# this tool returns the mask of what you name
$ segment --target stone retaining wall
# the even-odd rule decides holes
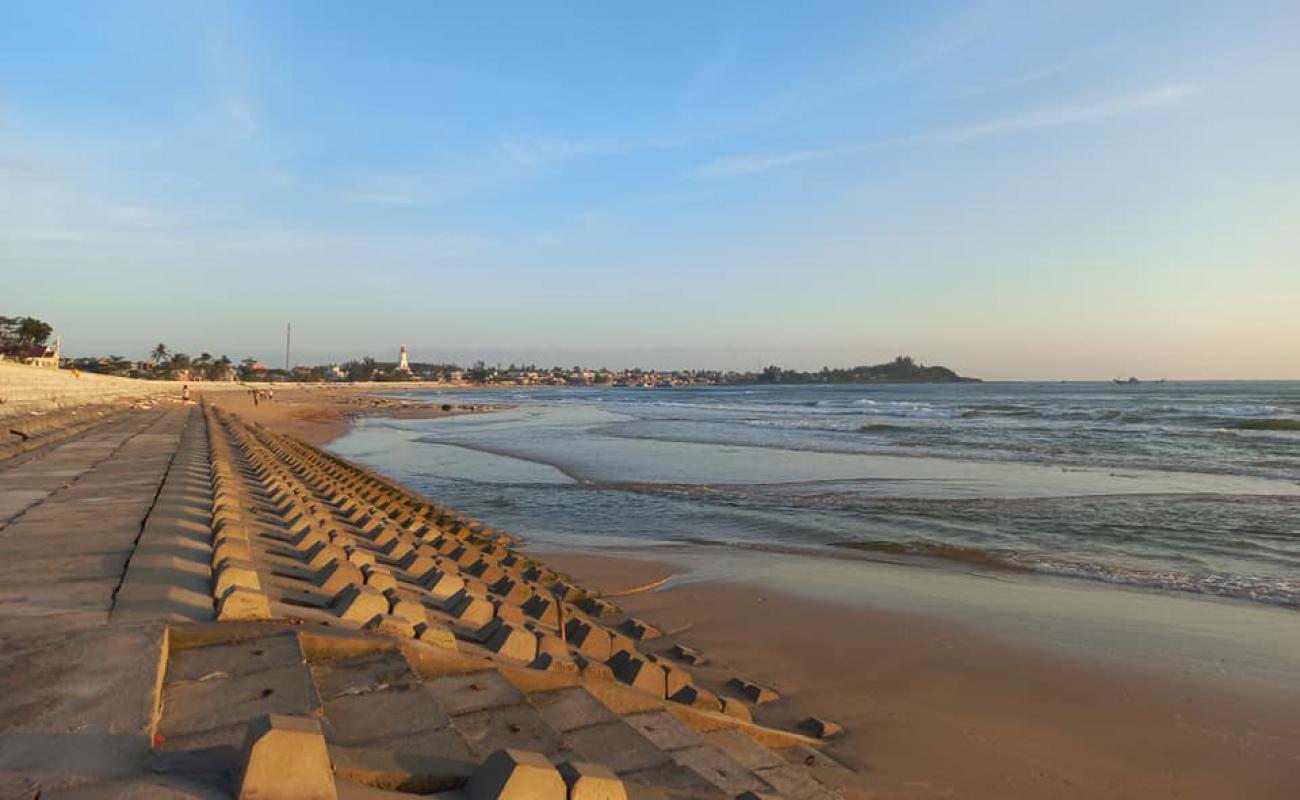
[[[183,383],[174,381],[158,381],[131,379],[84,373],[76,376],[69,370],[36,367],[9,362],[0,362],[0,419],[90,404],[98,404],[179,394]],[[205,389],[216,384],[203,384]]]

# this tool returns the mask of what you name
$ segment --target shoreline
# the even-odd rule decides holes
[[[678,563],[545,548],[529,551],[594,588],[611,590],[639,584],[672,570],[676,578],[662,589],[616,599],[625,610],[662,626],[668,641],[694,646],[725,672],[739,672],[779,690],[782,700],[759,708],[755,721],[790,728],[811,714],[844,724],[845,734],[829,741],[827,753],[858,771],[872,796],[895,798],[1044,796],[1061,797],[1285,797],[1300,779],[1300,712],[1263,694],[1251,702],[1186,675],[1158,675],[991,636],[977,628],[928,615],[809,599],[749,581],[700,580]]]
[[[324,446],[348,433],[356,420],[365,417],[385,417],[395,419],[430,419],[460,415],[488,413],[510,407],[503,404],[473,403],[448,404],[394,399],[383,395],[390,392],[425,391],[429,388],[423,385],[393,384],[391,390],[388,384],[303,385],[285,390],[281,384],[248,384],[244,390],[215,392],[206,397],[215,406],[234,412],[251,421],[263,424],[317,446]],[[250,391],[269,387],[279,389],[276,399],[253,402]],[[202,384],[195,384],[196,395],[202,395]]]
[[[807,558],[782,554],[719,554],[703,571],[682,563],[700,555],[698,548],[649,548],[629,558],[556,542],[527,542],[527,550],[597,590],[615,592],[651,583],[671,572],[667,585],[614,601],[671,634],[655,642],[661,649],[676,640],[700,648],[715,664],[780,689],[784,699],[759,710],[757,721],[791,727],[812,714],[842,723],[847,733],[829,743],[828,753],[858,770],[872,796],[897,798],[1043,796],[1283,797],[1300,781],[1300,713],[1270,673],[1262,682],[1179,649],[1179,634],[1195,639],[1204,632],[1159,615],[1167,595],[1154,592],[1140,623],[1097,611],[1096,629],[1110,628],[1111,639],[1081,638],[1048,608],[1033,606],[1032,583],[1054,586],[1078,583],[1070,603],[1142,607],[1142,591],[1040,575],[1027,577],[1029,592],[997,586],[998,576],[872,560],[856,579],[882,585],[851,602],[816,564],[807,570],[824,585],[784,591],[805,576],[764,574],[762,565]],[[350,387],[323,410],[308,396],[284,411],[281,400],[259,406],[256,420],[323,445],[350,431],[358,400],[374,393],[374,387]],[[1019,623],[1015,630],[994,630],[976,615],[950,614],[941,606],[957,604],[982,580],[1006,605],[997,612]],[[1157,619],[1169,641],[1155,659],[1136,642]],[[940,604],[906,604],[900,585],[940,594],[962,584]],[[429,405],[409,412],[428,419],[446,414]],[[379,406],[364,415],[401,417],[401,410]],[[1210,605],[1237,606],[1228,600],[1194,598]]]

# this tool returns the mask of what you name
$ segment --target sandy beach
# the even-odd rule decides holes
[[[1300,710],[1293,704],[1272,704],[1266,694],[1251,702],[1175,673],[1157,677],[1032,646],[1013,645],[931,617],[820,602],[778,592],[754,583],[687,582],[617,600],[624,608],[655,623],[704,654],[719,674],[740,673],[779,689],[783,700],[761,707],[756,720],[789,726],[812,714],[843,723],[847,732],[830,744],[828,752],[859,771],[870,796],[883,798],[1128,797],[1289,797],[1300,783]],[[537,554],[590,586],[614,592],[682,571],[675,564],[548,550]]]
[[[529,551],[590,587],[609,593],[626,610],[653,623],[667,634],[649,648],[663,652],[676,641],[698,648],[710,662],[700,672],[719,686],[734,674],[777,688],[783,699],[760,708],[757,721],[789,727],[812,715],[836,721],[846,729],[827,751],[860,773],[865,796],[885,798],[996,797],[1291,797],[1300,782],[1300,709],[1293,686],[1287,690],[1287,650],[1295,639],[1294,613],[1052,580],[1003,581],[978,573],[796,559],[763,575],[782,555],[692,551],[661,559],[651,550],[633,557],[536,546]],[[371,413],[367,400],[351,388],[296,394],[253,408],[248,397],[222,398],[221,405],[283,431],[322,444],[345,432],[358,413]],[[442,415],[440,407],[373,409],[376,414]],[[657,590],[616,596],[671,575],[673,579]],[[1269,619],[1284,623],[1270,643]],[[817,592],[782,591],[817,583]],[[692,570],[691,560],[711,566]]]
[[[248,389],[274,389],[275,399],[254,401],[250,391],[224,391],[211,393],[209,399],[218,406],[239,414],[248,420],[264,424],[313,444],[324,444],[346,433],[354,420],[362,416],[377,415],[402,419],[428,419],[467,413],[480,413],[491,408],[468,399],[446,410],[441,403],[429,403],[385,396],[430,388],[423,384],[390,384],[377,389],[375,385],[248,384]],[[194,384],[196,397],[202,394],[203,384]]]

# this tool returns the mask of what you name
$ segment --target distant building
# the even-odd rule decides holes
[[[18,360],[22,363],[35,366],[57,369],[60,365],[61,349],[61,339],[56,338],[53,346],[43,345],[32,345],[26,353],[20,355]]]
[[[399,351],[399,363],[396,369],[397,372],[408,374],[411,374],[411,370],[409,366],[408,359],[407,349],[405,344],[401,344]]]

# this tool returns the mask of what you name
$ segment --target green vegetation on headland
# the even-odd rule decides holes
[[[804,372],[783,369],[777,366],[769,366],[757,375],[754,382],[773,384],[892,383],[949,383],[980,382],[977,378],[963,377],[947,367],[939,366],[926,366],[918,363],[908,356],[898,356],[892,361],[884,364],[833,369],[825,366],[818,372]]]

